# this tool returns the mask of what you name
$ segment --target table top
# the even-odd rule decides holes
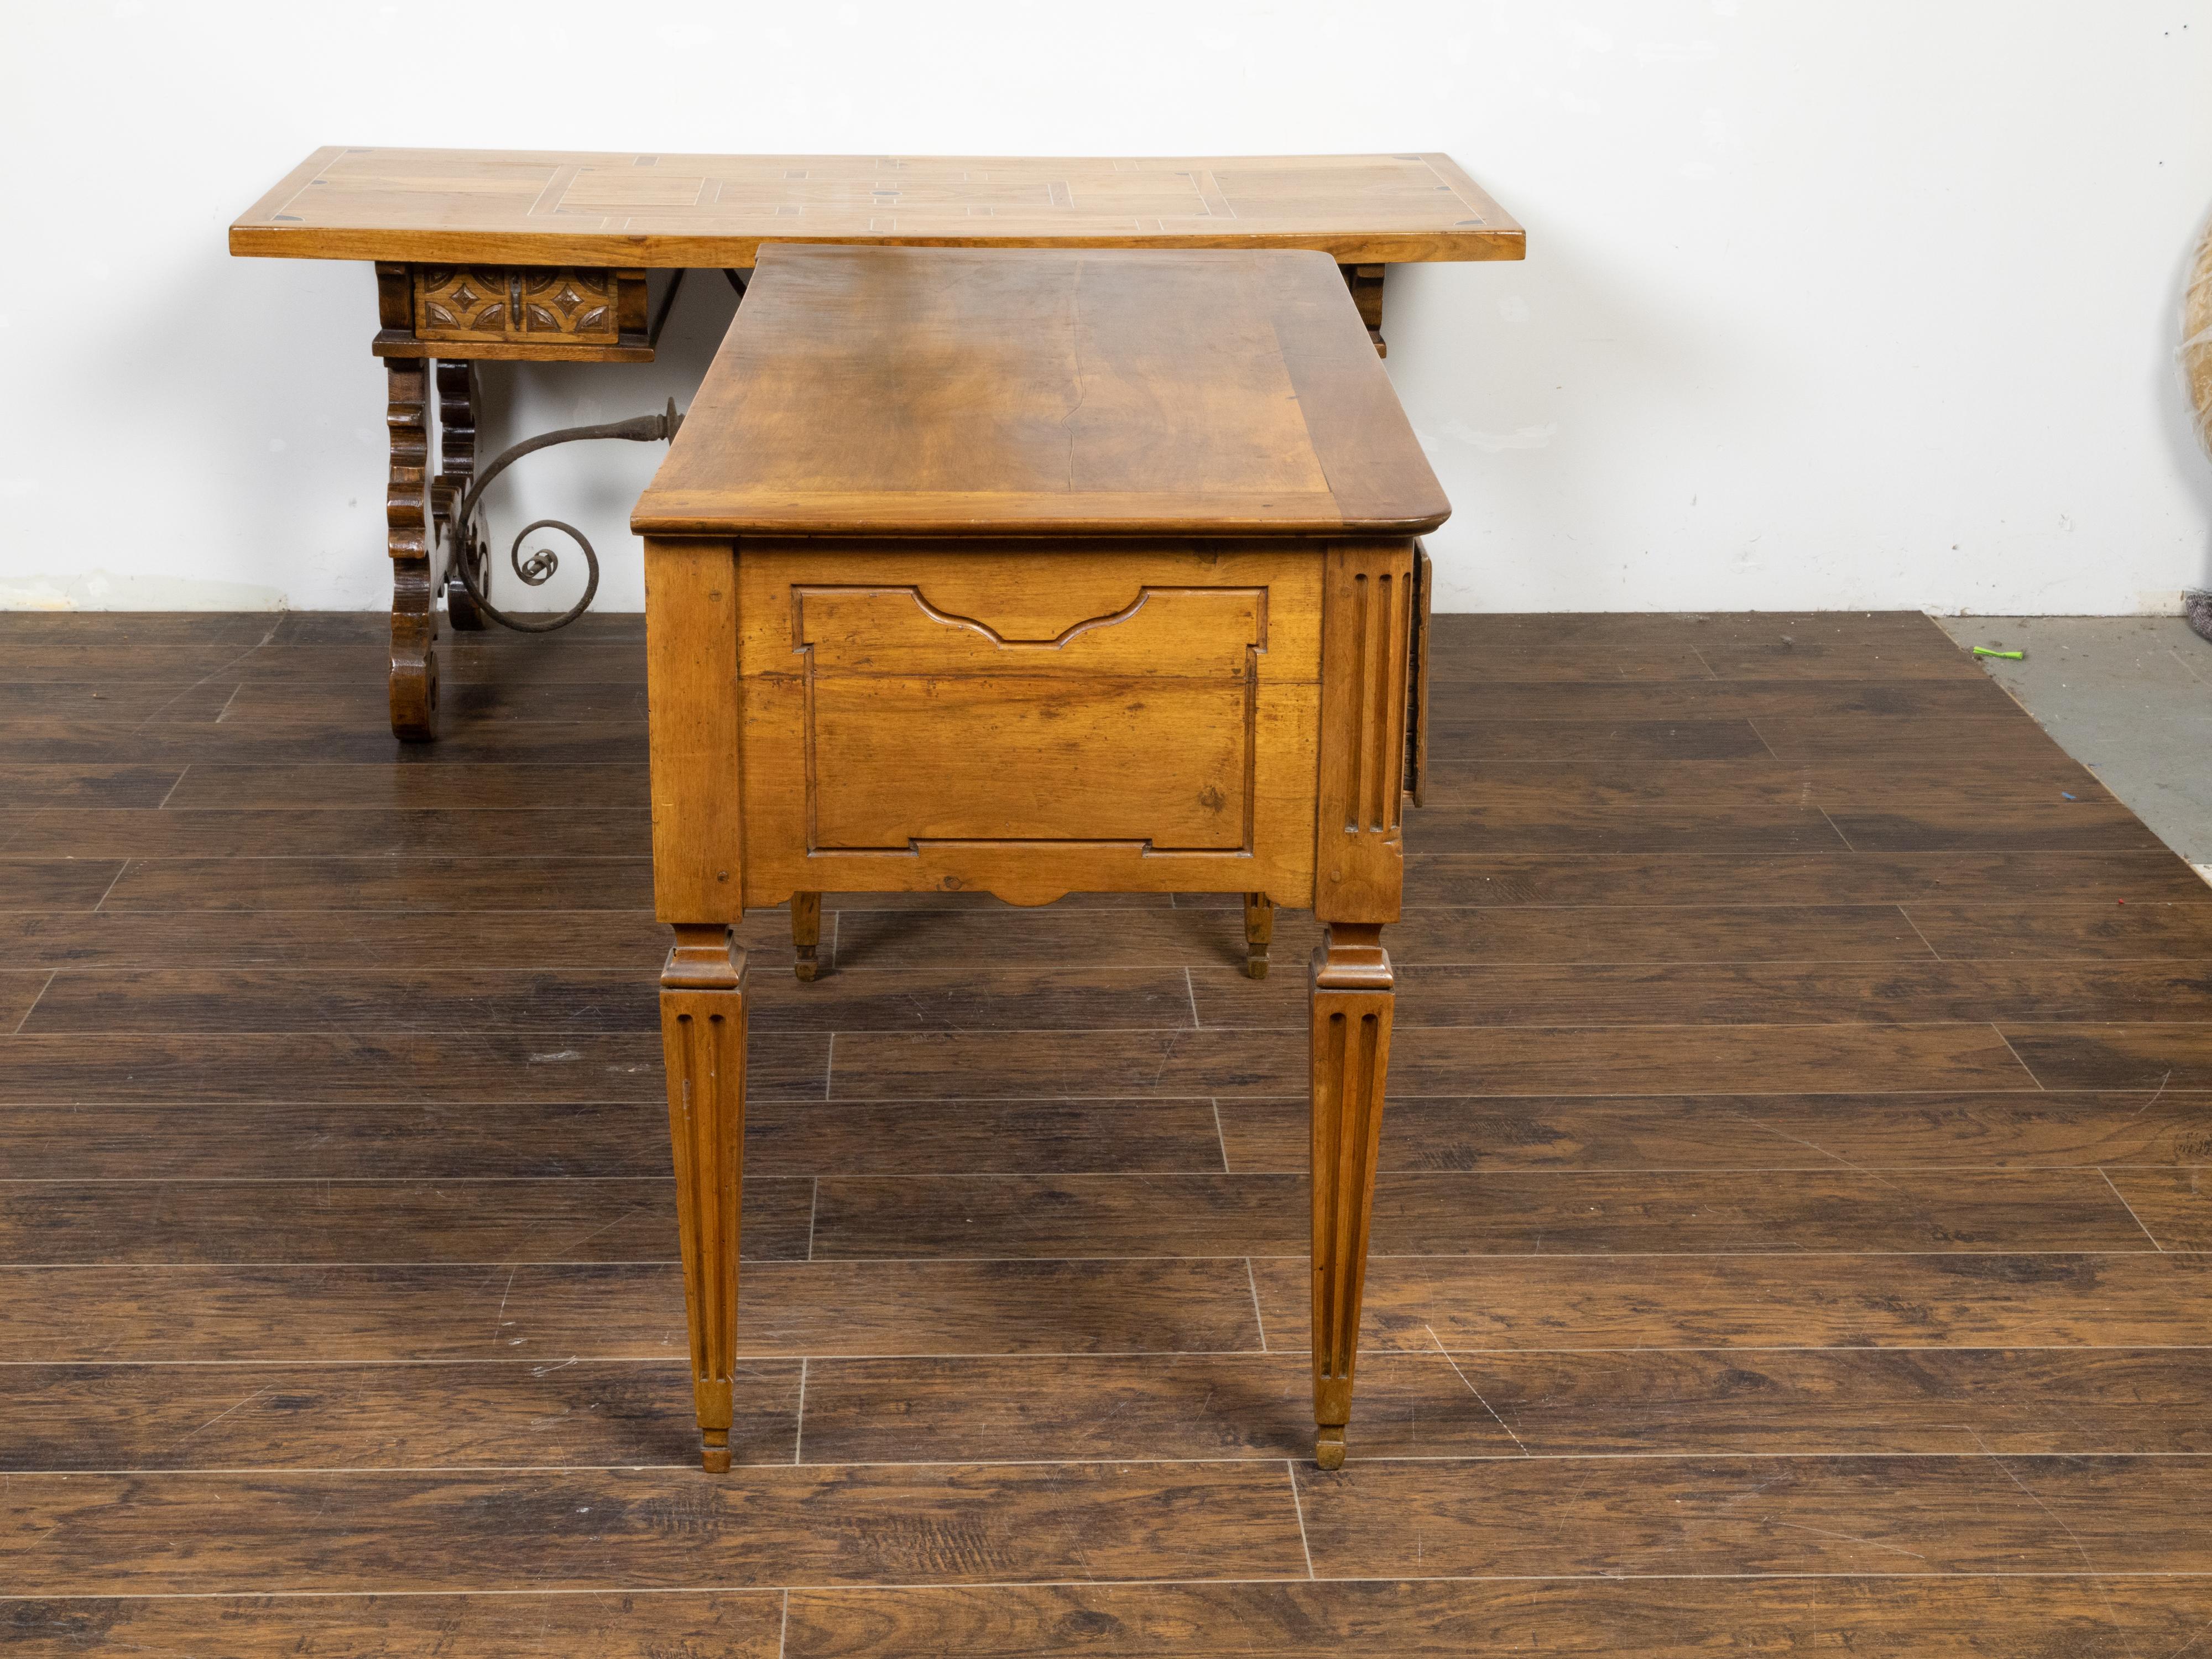
[[[1231,158],[981,158],[748,156],[331,147],[317,150],[230,226],[229,252],[239,255],[427,262],[685,267],[750,266],[763,242],[856,243],[957,246],[1289,247],[1325,251],[1346,264],[1523,258],[1523,230],[1446,155],[1431,154]]]
[[[1432,530],[1449,512],[1334,263],[1315,252],[927,249],[784,246],[763,248],[753,283],[665,462],[632,515],[635,531],[659,535],[1399,535]]]

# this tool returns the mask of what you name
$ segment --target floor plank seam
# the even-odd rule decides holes
[[[269,642],[264,639],[190,684],[174,696],[162,703],[134,729],[133,736],[141,736],[160,721],[160,717],[191,692],[246,663],[261,646]]]
[[[103,907],[131,866],[133,860],[126,859],[118,860],[117,872],[91,909],[90,914],[103,914]],[[180,773],[179,782],[183,780]]]
[[[21,1035],[58,974],[58,969],[49,973],[40,985],[40,990],[31,998],[11,1035]]]
[[[1474,971],[1521,974],[1605,969],[1660,969],[1689,976],[1704,970],[1814,970],[1841,977],[1935,964],[2026,975],[2039,970],[2092,966],[2103,969],[2202,967],[2212,958],[2201,953],[2167,952],[2132,955],[1942,956],[1914,929],[1930,953],[1841,957],[1786,955],[1679,957],[1522,957],[1496,955],[1454,959],[1394,958],[1394,966],[1416,981],[1426,976]],[[282,970],[289,979],[349,983],[404,974],[405,969],[373,966],[319,966],[261,958],[180,964],[168,960],[69,962],[58,967],[73,976],[246,976]],[[1209,988],[1291,1002],[1298,994],[1291,990],[1248,991],[1236,963],[1227,957],[1196,965],[1180,960],[1127,960],[1094,964],[1088,971],[1109,975],[1182,975],[1197,1018],[1194,975],[1200,966],[1209,973]],[[1050,966],[1007,966],[976,970],[949,959],[945,962],[872,965],[838,970],[845,983],[894,982],[906,975],[980,975],[1007,978],[1042,977],[1062,970]],[[550,977],[599,977],[635,982],[639,963],[611,958],[600,961],[548,961],[535,969]],[[112,916],[184,915],[238,916],[281,913],[246,911],[155,912],[118,908],[98,913]],[[557,1022],[539,1026],[435,1027],[461,1035],[561,1029]],[[853,1027],[848,1035],[888,1030],[1043,1030],[1032,1027]],[[584,912],[410,912],[416,916],[580,915]],[[1079,1031],[1182,1030],[1189,1027],[1099,1026],[1065,1028]],[[1692,1022],[1699,1025],[1779,1023],[1729,1020]],[[1203,1027],[1213,1030],[1291,1029],[1288,1027]],[[398,915],[395,912],[356,912],[360,915]],[[1850,1023],[1889,1024],[1897,1022],[1877,1020]],[[94,912],[54,912],[65,917]],[[1923,1023],[1977,1024],[1978,1020]],[[253,1035],[249,1027],[229,1034]],[[1648,1022],[1627,1029],[1651,1028]]]
[[[1016,1590],[1295,1585],[1504,1584],[1751,1583],[1900,1582],[1919,1584],[1975,1583],[2128,1581],[2194,1583],[2212,1578],[2212,1571],[2118,1568],[2089,1571],[2027,1570],[2001,1571],[1960,1569],[1884,1572],[1859,1569],[1820,1572],[1800,1569],[1728,1573],[1395,1573],[1371,1576],[1227,1576],[1214,1577],[1109,1576],[996,1579],[826,1581],[775,1584],[710,1582],[682,1586],[609,1584],[566,1586],[283,1589],[262,1587],[198,1591],[137,1591],[0,1592],[0,1604],[88,1601],[169,1601],[505,1598],[774,1595],[781,1590],[822,1595],[873,1596],[895,1590]]]
[[[2162,1252],[2167,1252],[2167,1247],[2162,1243],[2142,1220],[2131,1204],[2112,1180],[2108,1170],[2100,1166],[2099,1172],[2116,1198],[2155,1248]]]
[[[1901,904],[1896,907],[1899,914],[1926,947],[1934,959],[1940,961],[1948,960],[1929,939],[1912,916],[1909,907]],[[2019,959],[2000,957],[1981,958],[1962,958],[1962,960],[1986,960],[2008,961]],[[2049,958],[2029,958],[2035,961],[2052,960]]]
[[[1377,1178],[1398,1184],[1419,1182],[1617,1182],[1626,1176],[1674,1175],[1728,1182],[1755,1175],[1833,1175],[1840,1171],[1869,1176],[1917,1173],[2014,1176],[2089,1172],[2109,1169],[2178,1171],[2212,1165],[2212,1158],[1980,1163],[1918,1162],[1894,1164],[1855,1161],[1743,1114],[1726,1114],[1735,1121],[1805,1146],[1830,1161],[1818,1164],[1735,1164],[1711,1165],[1630,1163],[1577,1166],[1380,1167]],[[675,1178],[653,1173],[492,1174],[440,1172],[415,1175],[56,1175],[0,1176],[0,1190],[71,1186],[94,1188],[571,1188],[641,1186],[672,1190]],[[1183,1166],[1107,1166],[1092,1169],[1014,1169],[984,1166],[879,1171],[869,1169],[769,1168],[745,1176],[745,1182],[787,1186],[805,1181],[866,1183],[1114,1182],[1137,1187],[1156,1181],[1263,1182],[1306,1178],[1309,1170],[1300,1164],[1222,1169],[1210,1164]]]
[[[2034,1085],[2037,1091],[2048,1093],[2048,1088],[2040,1076],[2020,1054],[2009,1037],[1994,1020],[1989,1025],[2015,1062]]]
[[[2148,1237],[2141,1248],[1979,1246],[1970,1249],[1935,1249],[1815,1248],[1785,1245],[1739,1249],[1407,1252],[1373,1250],[1372,1261],[1452,1263],[1504,1262],[1576,1263],[1724,1261],[1754,1262],[1912,1260],[1970,1261],[1995,1259],[2095,1260],[2166,1256],[2185,1262],[2212,1251],[2212,1245],[2165,1248]],[[659,1270],[681,1266],[678,1257],[588,1258],[502,1258],[322,1260],[319,1258],[281,1259],[21,1261],[0,1262],[0,1271],[16,1273],[111,1272],[210,1273],[244,1270],[326,1271],[334,1269],[414,1270],[440,1273],[507,1268],[514,1270],[643,1268]],[[803,1256],[744,1255],[744,1264],[762,1270],[781,1267],[905,1267],[953,1265],[1201,1264],[1237,1261],[1297,1262],[1308,1259],[1304,1251],[1277,1254],[1226,1250],[1213,1255],[963,1255]]]
[[[1294,1459],[1285,1459],[1284,1465],[1293,1503],[1308,1580],[1313,1579],[1316,1576],[1312,1555],[1303,1511],[1303,1504],[1299,1491],[1297,1467]]]
[[[1438,1353],[1462,1382],[1513,1442],[1522,1457],[1534,1455],[1517,1434],[1465,1374],[1431,1325],[1425,1322],[1424,1327]]]
[[[1454,1356],[1514,1359],[1543,1357],[1638,1357],[1650,1355],[1777,1354],[1808,1357],[1832,1354],[2212,1354],[2212,1344],[2005,1342],[1861,1344],[1707,1343],[1505,1347],[1455,1346]],[[1066,1349],[979,1350],[936,1352],[910,1350],[845,1352],[804,1350],[741,1351],[743,1366],[792,1365],[805,1357],[831,1364],[978,1361],[997,1364],[1074,1360],[1307,1358],[1310,1349],[1085,1348]],[[0,1370],[253,1368],[299,1369],[303,1363],[296,1358],[48,1358],[0,1360]],[[360,1370],[443,1366],[534,1365],[544,1363],[529,1356],[398,1356],[310,1361],[313,1369]],[[608,1353],[580,1358],[574,1364],[677,1368],[687,1363],[680,1352],[672,1349],[654,1353]],[[1383,1360],[1431,1356],[1430,1348],[1369,1346],[1357,1350],[1362,1358]]]
[[[793,1462],[794,1465],[803,1463],[803,1441],[805,1396],[810,1357],[801,1355],[798,1398],[794,1413],[794,1449]]]
[[[2095,1560],[2075,1529],[2001,1456],[1989,1453],[1997,1468],[2066,1535],[2093,1577],[2099,1576]],[[2126,1642],[2125,1624],[2108,1595],[2100,1587],[2100,1594],[2114,1629],[2121,1632],[2123,1642],[2132,1654],[2132,1644]],[[1977,1442],[1988,1449],[1978,1430],[1970,1430]]]
[[[2100,1464],[2212,1462],[2212,1452],[2084,1449],[2020,1451],[1842,1450],[1817,1446],[1755,1451],[1717,1446],[1651,1453],[1567,1452],[1348,1454],[1345,1469],[1361,1468],[1611,1463],[1680,1464],[1706,1469],[1723,1462],[1996,1464],[2002,1468],[2003,1459],[2073,1464],[2093,1461]],[[422,1476],[442,1480],[497,1474],[691,1474],[695,1462],[684,1458],[663,1462],[319,1465],[292,1465],[0,1466],[0,1476],[252,1480],[346,1475]],[[1302,1468],[1301,1460],[1270,1449],[1255,1449],[1246,1455],[1176,1456],[1146,1455],[994,1458],[837,1459],[733,1464],[733,1469],[767,1476],[781,1471],[831,1472],[1033,1469],[1223,1468],[1243,1471],[1278,1462]]]
[[[2212,1093],[2212,1084],[2176,1090],[2135,1084],[2101,1088],[2068,1085],[2057,1091],[1966,1085],[1921,1089],[1663,1090],[1565,1091],[1524,1090],[1492,1092],[1389,1092],[1389,1102],[1450,1101],[1501,1106],[1529,1100],[1573,1104],[1624,1101],[1667,1103],[1717,1100],[1850,1102],[1874,1099],[1908,1103],[1986,1094],[2010,1100],[2042,1092],[2118,1102],[2145,1095],[2153,1097],[2134,1115],[2140,1115],[2167,1091],[2197,1104]],[[829,1099],[811,1095],[772,1093],[761,1097],[766,1103],[836,1113],[848,1109],[949,1107],[957,1105],[1075,1105],[1115,1103],[1131,1108],[1204,1102],[1222,1097],[1207,1093],[1134,1095],[1120,1091],[1091,1095],[1061,1092],[1050,1095],[960,1096],[857,1095]],[[349,1097],[341,1102],[347,1109],[441,1107],[456,1109],[495,1107],[500,1103],[471,1096],[426,1103],[419,1096]],[[587,1094],[542,1099],[536,1105],[643,1110],[659,1103],[655,1099]],[[287,1103],[296,1097],[193,1097],[198,1103],[264,1106]],[[1273,1091],[1227,1097],[1237,1108],[1278,1104],[1299,1097]],[[23,1095],[7,1099],[11,1108],[74,1106],[70,1097]],[[130,1097],[123,1104],[165,1106],[174,1103],[168,1097]]]

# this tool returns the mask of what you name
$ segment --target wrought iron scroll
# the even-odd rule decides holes
[[[486,618],[514,631],[544,633],[565,627],[584,613],[595,596],[599,577],[599,562],[590,543],[574,526],[556,519],[538,520],[518,532],[510,548],[509,562],[515,575],[528,586],[541,586],[559,569],[561,558],[554,550],[540,547],[524,558],[522,543],[538,530],[556,530],[571,538],[582,553],[588,572],[584,594],[569,609],[549,618],[526,620],[499,611],[489,599],[490,558],[489,541],[475,510],[485,490],[507,468],[526,455],[558,444],[587,440],[672,441],[684,418],[670,399],[663,414],[606,423],[554,430],[511,446],[483,468],[453,507],[448,520],[448,568]]]

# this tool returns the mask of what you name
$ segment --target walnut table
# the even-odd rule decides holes
[[[761,246],[782,241],[982,246],[1307,248],[1332,256],[1379,352],[1384,273],[1394,262],[1521,258],[1522,230],[1447,156],[1431,154],[1252,158],[896,158],[330,148],[314,152],[229,227],[234,255],[374,261],[380,322],[372,348],[387,367],[391,447],[386,512],[394,582],[390,684],[392,729],[403,738],[428,739],[436,732],[439,605],[456,629],[515,624],[484,597],[492,575],[488,538],[469,507],[489,477],[521,447],[488,465],[476,453],[483,399],[474,366],[481,362],[649,362],[684,269],[723,269],[740,289]],[[675,424],[672,413],[556,435],[659,439]],[[559,555],[550,546],[526,556],[518,537],[507,559],[523,581],[542,581]],[[597,558],[570,527],[548,520],[534,526],[570,535],[597,578]],[[581,602],[537,629],[573,619],[590,600]]]
[[[661,1005],[697,1406],[707,1468],[726,1468],[735,1346],[747,988],[732,930],[744,909],[825,891],[980,890],[1027,905],[1078,890],[1240,892],[1262,919],[1268,901],[1311,907],[1328,929],[1310,976],[1314,1372],[1318,1460],[1343,1460],[1394,994],[1382,930],[1401,910],[1401,802],[1417,679],[1416,538],[1449,513],[1333,260],[1322,253],[957,250],[784,246],[763,249],[749,295],[632,527],[645,537],[656,910],[677,936],[661,979]]]

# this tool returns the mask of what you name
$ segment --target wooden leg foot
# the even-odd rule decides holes
[[[1323,1468],[1340,1468],[1352,1398],[1393,1009],[1395,982],[1378,926],[1331,924],[1326,944],[1315,954],[1310,994],[1312,1164],[1312,1285],[1313,1373],[1317,1461]]]
[[[1274,906],[1266,893],[1248,893],[1243,896],[1244,930],[1247,951],[1244,969],[1247,976],[1255,980],[1266,978],[1268,971],[1268,955],[1272,939]]]
[[[434,647],[419,642],[431,631],[431,624],[419,618],[404,618],[395,611],[392,662],[389,680],[390,723],[394,736],[405,742],[433,742],[438,735],[438,666]]]
[[[456,580],[447,589],[448,621],[456,632],[484,632],[488,625],[475,602]]]
[[[681,926],[661,976],[660,1006],[689,1330],[703,1468],[711,1473],[729,1469],[738,1297],[746,1026],[744,953],[734,947],[726,925]]]
[[[818,969],[817,950],[820,929],[821,896],[817,892],[793,893],[790,902],[793,935],[795,952],[794,972],[799,981],[811,982],[817,978]]]

